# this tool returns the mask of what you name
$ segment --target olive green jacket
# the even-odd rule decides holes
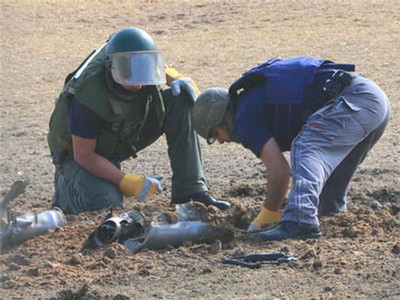
[[[137,92],[128,91],[113,81],[104,57],[104,49],[95,55],[95,56],[78,76],[70,74],[58,99],[50,120],[48,138],[48,143],[54,160],[64,160],[73,157],[72,140],[68,125],[68,112],[70,103],[73,96],[79,102],[94,112],[101,120],[101,126],[96,145],[96,152],[109,159],[121,161],[136,154],[135,145],[148,113],[150,105],[157,105],[159,109],[159,127],[162,123],[164,108],[160,93],[156,86],[148,86]]]

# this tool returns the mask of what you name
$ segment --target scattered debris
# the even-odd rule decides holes
[[[285,253],[281,252],[272,252],[270,253],[253,253],[241,256],[237,256],[232,258],[225,259],[221,262],[224,264],[235,265],[248,268],[255,269],[261,268],[262,264],[280,264],[290,262],[297,261],[297,258]]]
[[[39,213],[27,212],[14,213],[9,206],[10,202],[21,194],[25,192],[25,188],[29,185],[30,179],[22,172],[18,172],[21,179],[13,183],[9,191],[5,196],[0,205],[0,245],[1,243],[0,253],[4,249],[18,245],[19,245],[32,238],[46,233],[50,230],[59,228],[67,224],[66,218],[60,209],[56,208]]]

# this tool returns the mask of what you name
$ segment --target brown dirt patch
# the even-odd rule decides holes
[[[13,210],[41,211],[49,208],[53,190],[53,170],[46,141],[49,117],[65,76],[114,31],[127,26],[140,26],[151,33],[164,53],[167,62],[195,80],[201,89],[213,86],[226,86],[246,69],[273,56],[289,57],[301,55],[312,55],[339,61],[356,63],[360,72],[375,80],[387,93],[392,101],[393,116],[388,130],[357,172],[349,192],[349,212],[322,219],[323,239],[316,241],[295,241],[260,243],[243,230],[260,209],[265,189],[265,171],[261,163],[247,151],[236,145],[208,146],[202,142],[205,174],[212,194],[233,202],[233,208],[230,212],[209,211],[212,222],[235,230],[236,239],[219,250],[217,246],[189,244],[179,248],[130,254],[123,245],[113,244],[87,255],[80,251],[83,242],[106,214],[102,212],[70,217],[68,226],[50,234],[33,239],[0,255],[0,298],[5,299],[367,299],[398,299],[400,295],[400,226],[399,222],[400,192],[399,131],[400,63],[398,57],[400,34],[400,4],[397,0],[355,1],[304,0],[204,1],[139,1],[68,0],[60,1],[0,0],[1,60],[0,84],[1,88],[1,138],[0,189],[4,194],[16,177],[17,170],[23,170],[33,179],[27,191],[13,202]],[[160,212],[169,210],[170,172],[165,140],[161,139],[140,154],[138,159],[124,163],[124,169],[139,173],[164,175],[164,192],[151,203],[139,205],[133,200],[127,200],[127,209],[138,208],[149,218]],[[221,265],[222,258],[244,253],[286,251],[300,259],[296,262],[282,265],[266,265],[257,270]]]

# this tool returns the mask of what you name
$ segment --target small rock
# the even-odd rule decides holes
[[[159,212],[159,205],[156,203],[148,203],[144,208],[144,213],[146,214],[153,215],[157,213],[158,210]]]
[[[103,269],[107,268],[106,262],[105,264],[104,261],[100,260],[101,261],[98,261],[88,266],[87,268],[93,270],[99,269]]]
[[[219,213],[220,211],[219,209],[213,206],[208,206],[207,209],[209,214],[214,215]]]
[[[400,245],[398,244],[397,244],[393,246],[391,252],[394,254],[398,254],[396,255],[400,254]]]
[[[221,241],[217,240],[216,239],[210,247],[208,252],[211,254],[215,255],[216,254],[220,253],[222,249],[222,245]]]
[[[176,224],[178,221],[178,216],[176,213],[170,212],[165,212],[158,215],[153,218],[153,222],[157,223],[158,224]]]
[[[207,267],[205,267],[204,269],[203,267],[202,274],[208,274],[213,272],[211,268]]]
[[[29,269],[27,272],[27,274],[28,276],[37,277],[40,275],[40,269],[38,268],[31,268],[33,269]]]
[[[379,201],[375,200],[373,200],[371,204],[371,208],[375,210],[380,210],[382,209],[382,205]]]
[[[347,228],[343,231],[343,235],[346,237],[353,238],[357,237],[358,233],[353,229],[351,228]]]
[[[306,260],[311,258],[315,258],[317,256],[316,251],[314,248],[310,248],[312,249],[309,249],[306,253],[302,255],[300,259],[302,260]]]
[[[54,263],[50,262],[52,261],[45,260],[43,263],[43,267],[53,269],[57,268],[59,265],[60,264]]]
[[[287,253],[291,252],[290,251],[288,247],[287,246],[283,246],[285,247],[280,248],[280,252]]]
[[[130,298],[128,296],[120,294],[115,295],[112,299],[113,300],[129,300]]]
[[[312,265],[314,270],[318,270],[322,268],[322,262],[317,258],[316,258],[313,263],[313,265]]]
[[[339,275],[343,273],[342,269],[340,268],[335,268],[334,270],[334,274]]]
[[[13,262],[11,262],[8,266],[9,270],[14,271],[21,269],[21,267],[17,264]]]
[[[314,245],[319,241],[316,239],[307,239],[309,240],[305,240],[306,244],[310,245]]]
[[[13,262],[19,265],[29,266],[31,263],[30,259],[28,258],[24,255],[20,254],[17,254],[11,258],[12,262]]]
[[[9,276],[7,274],[1,273],[0,276],[0,283],[7,282],[5,281],[9,280]]]
[[[75,266],[79,265],[83,263],[83,258],[82,254],[76,254],[75,256],[74,254],[71,258],[67,263],[70,265]]]
[[[182,247],[191,247],[193,244],[193,242],[189,240],[188,241],[184,241],[182,244]]]
[[[150,274],[150,272],[146,269],[141,269],[138,273],[138,275],[143,276],[149,276]]]
[[[79,221],[79,219],[77,215],[68,215],[67,220],[69,223],[73,223]]]
[[[106,256],[104,257],[103,257],[102,261],[107,265],[112,263],[113,261],[113,260]]]
[[[111,259],[115,259],[117,255],[115,249],[111,248],[110,248],[106,250],[104,254],[107,257]]]

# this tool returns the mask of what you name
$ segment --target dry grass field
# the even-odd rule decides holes
[[[27,191],[12,203],[13,211],[41,211],[49,209],[53,191],[53,168],[46,140],[49,118],[65,77],[94,49],[100,46],[111,33],[127,26],[138,26],[150,32],[165,55],[166,62],[194,80],[201,89],[216,86],[226,87],[243,72],[266,59],[277,56],[284,58],[303,55],[311,55],[340,62],[354,62],[359,72],[377,82],[391,98],[392,116],[388,129],[357,172],[349,190],[349,212],[322,219],[323,239],[315,241],[291,241],[260,243],[244,229],[259,211],[266,189],[266,172],[261,162],[248,151],[236,144],[207,146],[202,140],[204,168],[208,185],[214,195],[232,202],[234,207],[226,212],[209,209],[210,222],[234,229],[235,239],[218,251],[210,251],[210,245],[186,245],[179,248],[143,252],[133,255],[121,244],[112,244],[86,255],[80,251],[83,242],[105,216],[105,211],[68,217],[68,225],[59,231],[35,238],[20,246],[4,251],[0,256],[0,299],[400,299],[400,63],[400,2],[396,0],[214,0],[128,1],[107,0],[0,0],[1,65],[0,74],[0,190],[3,196],[17,178],[17,171],[22,170],[32,179]],[[124,163],[123,169],[144,174],[164,174],[164,191],[149,203],[139,204],[133,199],[126,199],[127,209],[138,209],[149,219],[158,213],[175,209],[169,205],[171,176],[165,140],[161,139],[140,153],[138,158]],[[278,265],[266,265],[258,270],[222,265],[222,259],[239,253],[287,251],[299,259],[294,263]]]

